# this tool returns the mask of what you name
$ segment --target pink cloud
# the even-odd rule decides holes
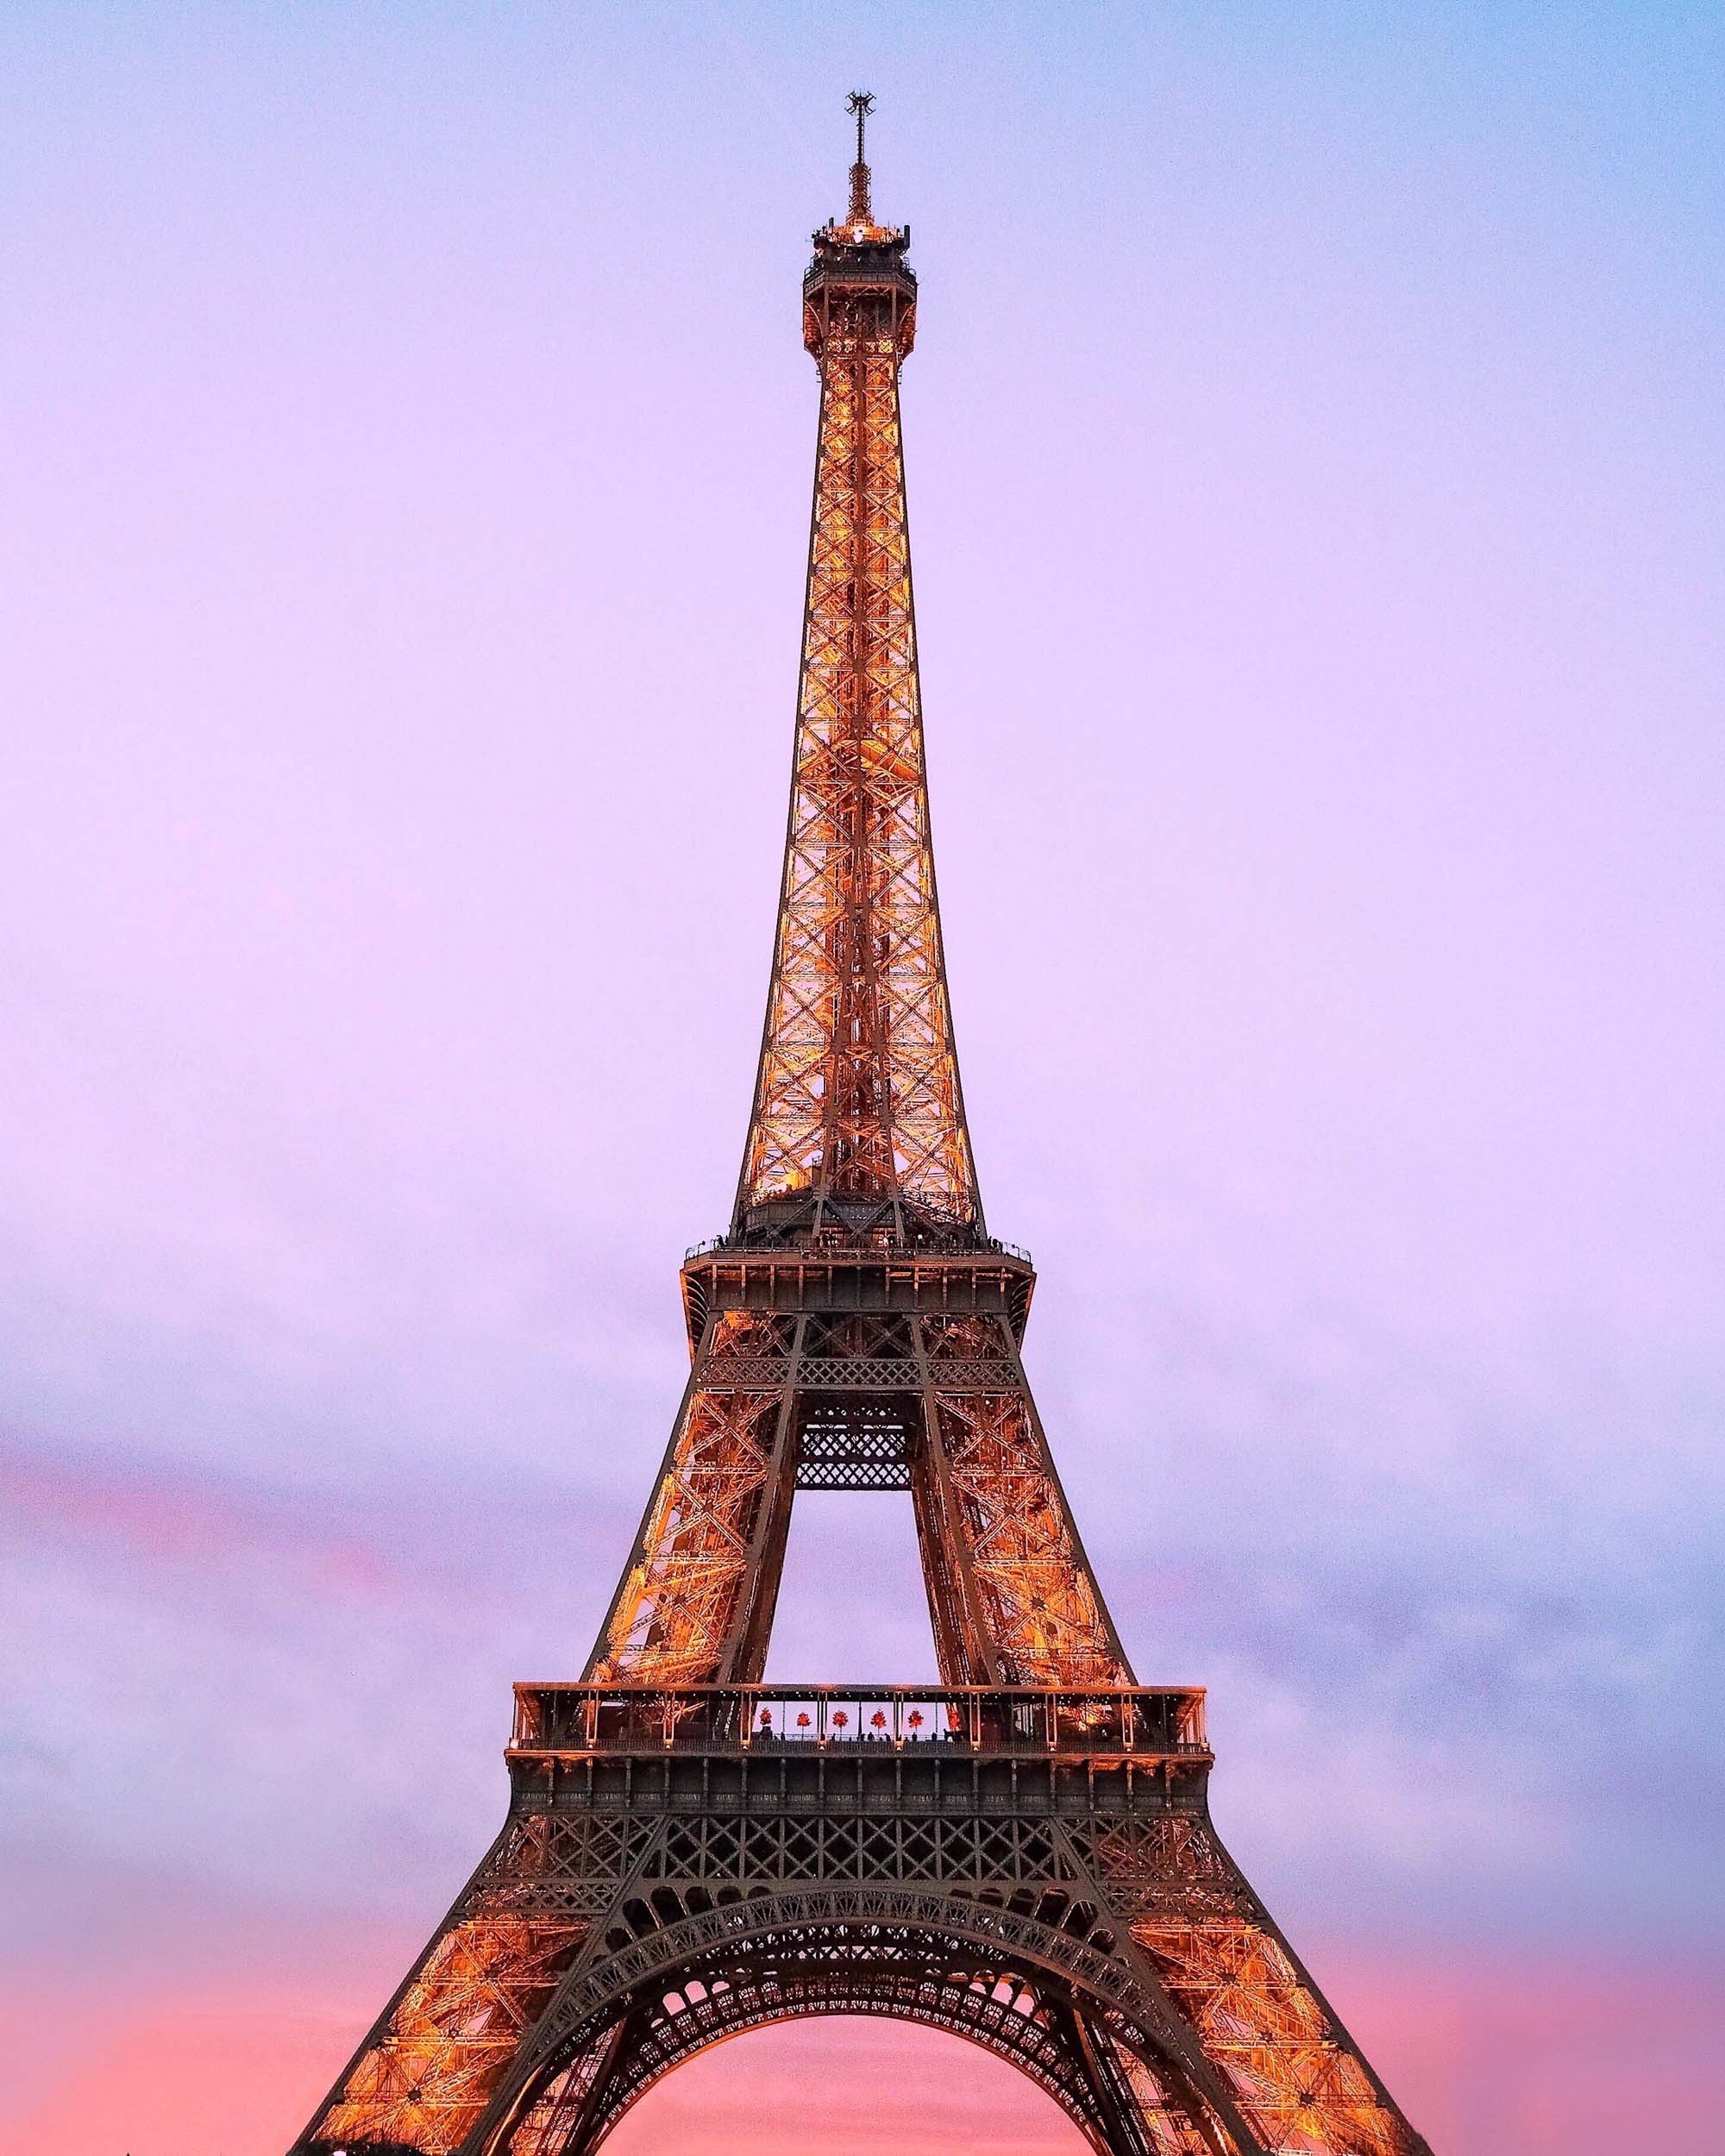
[[[290,1556],[312,1570],[324,1586],[359,1596],[380,1593],[388,1584],[389,1568],[377,1547],[333,1524],[314,1500],[304,1501],[179,1470],[129,1471],[105,1462],[41,1454],[0,1441],[0,1510],[34,1548],[59,1545],[139,1558],[147,1566],[161,1563],[226,1564],[239,1556],[275,1560]]]
[[[1660,2156],[1713,2156],[1725,2079],[1716,2050],[1725,1971],[1519,1962],[1487,1966],[1395,1962],[1333,1947],[1320,1956],[1338,2005],[1433,2146],[1478,2156],[1614,2156],[1645,2144],[1646,2121],[1659,2119]],[[285,1977],[128,2001],[34,1994],[4,2004],[38,2066],[0,2132],[3,2156],[277,2156],[327,2085],[395,1970],[388,1942],[332,1931],[322,1958],[301,1943]],[[714,2156],[858,2156],[887,2145],[903,2156],[1076,2156],[1080,2141],[1048,2099],[984,2053],[930,2032],[879,2021],[827,2021],[766,2030],[703,2055],[651,2093],[617,2130],[615,2156],[646,2156],[699,2142]],[[52,2040],[52,2031],[93,2025],[106,2032],[95,2044]],[[318,1960],[342,1971],[339,1990],[318,1976]]]
[[[346,2017],[295,1994],[274,1996],[258,1990],[241,1998],[187,1997],[154,2007],[136,2007],[116,2019],[11,2122],[0,2145],[7,2156],[40,2156],[47,2148],[85,2156],[277,2156],[309,2115],[346,2037]],[[101,2002],[91,2001],[85,2010],[101,2014]]]
[[[1430,1968],[1346,1952],[1318,1957],[1333,2002],[1433,2147],[1481,2156],[1615,2156],[1649,2147],[1649,2122],[1656,2121],[1659,2156],[1713,2156],[1725,2083],[1717,2033],[1725,2003],[1725,1969],[1713,1965],[1581,1963],[1522,1956],[1471,1965],[1448,1959]]]

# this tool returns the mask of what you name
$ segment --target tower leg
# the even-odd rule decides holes
[[[586,1670],[590,1680],[672,1686],[751,1680],[763,1663],[794,1489],[794,1382],[802,1319],[730,1311],[708,1319],[654,1491]]]

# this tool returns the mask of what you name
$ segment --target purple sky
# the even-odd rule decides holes
[[[510,1679],[576,1672],[614,1580],[682,1381],[676,1260],[725,1218],[753,1074],[782,829],[816,388],[797,325],[807,232],[843,203],[845,89],[873,87],[877,207],[913,224],[924,304],[905,390],[930,759],[956,1018],[989,1223],[1043,1269],[1028,1357],[1064,1476],[1142,1677],[1210,1684],[1221,1831],[1310,1958],[1486,1984],[1546,1969],[1602,1997],[1659,1969],[1724,1988],[1721,1950],[1722,1074],[1722,20],[1713,9],[812,7],[10,7],[1,22],[0,682],[8,842],[0,856],[0,1457],[9,1520],[0,1856],[40,1921],[8,1933],[18,1995],[89,2011],[303,1975],[362,2013],[495,1830]],[[917,1676],[931,1664],[906,1512],[803,1501],[774,1672]],[[1496,2099],[1463,2042],[1437,2100],[1470,2156],[1595,2156],[1604,2128]],[[16,2089],[46,2104],[72,2068],[47,2044]],[[372,1940],[379,1968],[322,1963],[318,1929]],[[1661,2071],[1720,2104],[1697,2035]],[[199,2156],[190,2111],[134,2156]]]

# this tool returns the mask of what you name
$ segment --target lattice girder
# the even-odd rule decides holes
[[[739,1229],[754,1207],[806,1196],[817,1232],[833,1198],[884,1200],[894,1209],[906,1200],[958,1226],[980,1226],[981,1213],[954,1048],[931,844],[903,469],[898,370],[910,335],[899,304],[909,279],[902,271],[877,286],[851,283],[829,298],[816,348],[822,386],[791,805],[768,1015],[737,1210]]]
[[[1098,1686],[1133,1681],[1062,1491],[1007,1319],[825,1308],[818,1304],[793,1313],[722,1310],[709,1319],[649,1507],[587,1669],[593,1679],[668,1685],[755,1681],[762,1669],[797,1487],[911,1489],[942,1676],[950,1683]]]
[[[1404,2128],[1358,2056],[1339,2040],[1335,2021],[1282,1942],[1259,1922],[1249,1896],[1233,1915],[1185,1919],[1174,1913],[1134,1922],[1132,1935],[1152,1959],[1211,2058],[1225,2073],[1268,2156],[1396,2156]]]
[[[352,2066],[321,2122],[321,2133],[331,2144],[390,2144],[436,2156],[452,2156],[482,2115],[488,2099],[555,1990],[558,1978],[588,1930],[585,1921],[558,1915],[530,1918],[482,1915],[457,1922],[441,1934],[387,2020]]]
[[[440,1929],[336,2085],[304,2145],[346,2147],[357,2156],[374,2148],[445,2156],[460,2147],[599,1917],[610,1908],[657,1830],[652,1823],[625,1817],[528,1811],[513,1814]]]

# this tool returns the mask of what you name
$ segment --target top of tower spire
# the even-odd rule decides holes
[[[872,92],[856,89],[847,96],[846,110],[855,115],[856,125],[856,156],[850,172],[850,199],[848,222],[852,227],[872,226],[874,222],[870,197],[870,168],[866,161],[865,135],[867,116],[873,111],[875,101]]]
[[[856,121],[856,157],[849,170],[849,203],[844,216],[833,218],[814,235],[817,269],[865,270],[876,274],[893,266],[909,290],[914,284],[901,260],[910,238],[908,227],[896,229],[877,222],[872,205],[871,169],[867,159],[867,122],[877,102],[872,92],[858,89],[848,93],[845,108]]]

